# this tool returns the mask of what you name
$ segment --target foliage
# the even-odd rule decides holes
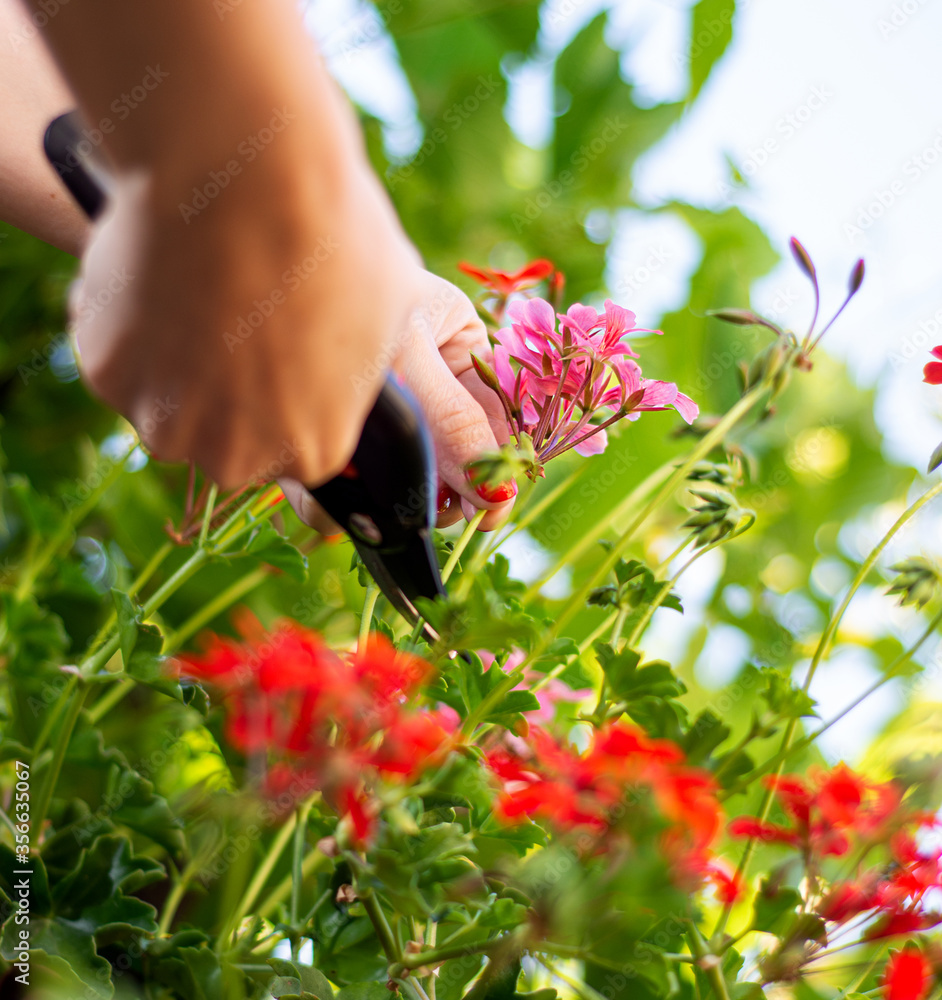
[[[867,754],[867,775],[826,765],[817,741],[838,719],[821,717],[808,688],[835,653],[860,650],[882,668],[869,690],[847,690],[847,709],[889,685],[907,698],[940,619],[937,569],[917,552],[888,560],[850,537],[875,509],[908,524],[942,487],[913,487],[914,474],[885,461],[870,397],[815,345],[747,311],[750,284],[778,259],[759,228],[739,212],[672,203],[646,210],[679,218],[703,246],[685,305],[660,319],[665,336],[639,341],[646,368],[701,407],[690,427],[667,411],[611,423],[605,450],[590,457],[545,448],[527,432],[480,472],[487,479],[528,471],[511,522],[496,539],[469,532],[438,539],[441,559],[455,564],[447,598],[420,608],[442,639],[428,646],[352,571],[349,543],[312,536],[270,486],[220,498],[190,470],[164,466],[143,455],[131,430],[83,390],[61,324],[70,260],[10,229],[0,245],[2,484],[0,488],[0,788],[3,794],[0,959],[12,985],[21,952],[17,867],[29,867],[30,994],[38,997],[379,999],[395,990],[417,1000],[660,998],[868,995],[919,996],[932,988],[940,957],[930,937],[939,858],[929,838],[942,791],[929,707],[908,705]],[[490,284],[480,303],[498,338],[512,288],[564,305],[592,303],[589,339],[611,332],[603,279],[607,250],[583,225],[589,212],[632,207],[631,168],[695,99],[731,38],[734,4],[702,0],[691,8],[690,88],[686,100],[642,108],[605,39],[604,14],[584,25],[554,63],[556,91],[568,97],[545,149],[526,148],[505,123],[505,65],[538,45],[539,5],[400,0],[382,15],[414,93],[426,141],[411,163],[387,158],[378,121],[365,121],[370,154],[432,270]],[[860,635],[841,624],[852,599],[882,589],[905,604],[912,633]],[[534,572],[510,559],[512,533],[546,563]],[[734,633],[750,650],[743,664],[711,639]],[[623,417],[644,401],[633,389],[605,412]],[[684,589],[692,566],[712,580],[700,594]],[[811,258],[795,244],[796,263],[819,291]],[[520,371],[512,351],[494,383]],[[586,367],[583,389],[604,373]]]

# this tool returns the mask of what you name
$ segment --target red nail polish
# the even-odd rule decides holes
[[[501,503],[509,500],[517,494],[517,487],[514,479],[509,481],[492,486],[486,483],[478,484],[475,488],[476,493],[483,499],[488,502],[495,503]]]
[[[448,484],[442,484],[439,488],[437,499],[437,512],[439,516],[446,514],[459,500],[458,495],[454,489]]]

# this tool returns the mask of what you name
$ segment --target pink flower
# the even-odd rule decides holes
[[[622,418],[637,419],[641,412],[674,409],[690,424],[698,415],[698,406],[672,383],[644,378],[633,350],[624,339],[630,331],[656,332],[635,327],[635,314],[607,299],[603,314],[588,306],[574,303],[565,314],[556,314],[548,301],[536,297],[510,303],[506,312],[511,323],[495,333],[494,372],[489,372],[478,361],[474,362],[481,378],[501,396],[511,433],[520,442],[523,435],[530,436],[539,466],[571,448],[583,455],[599,454],[607,445],[606,428]]]

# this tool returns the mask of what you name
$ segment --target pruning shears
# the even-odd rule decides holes
[[[421,597],[432,599],[445,593],[431,534],[436,508],[437,478],[433,446],[424,416],[416,398],[392,376],[388,376],[366,421],[352,460],[342,473],[322,485],[309,488],[311,495],[348,534],[368,571],[392,606],[415,626],[421,617],[414,601]],[[69,112],[51,121],[44,138],[45,154],[70,193],[89,218],[98,218],[106,205],[109,180],[107,172],[95,157],[93,144],[84,136],[78,112]],[[426,623],[423,631],[432,641],[438,636]]]

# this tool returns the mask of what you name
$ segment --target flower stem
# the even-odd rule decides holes
[[[524,603],[528,603],[535,598],[548,580],[561,568],[574,562],[602,537],[611,524],[630,511],[669,475],[674,465],[672,460],[658,468],[642,481],[619,505],[602,517],[598,524],[585,534],[564,553],[536,580],[529,586],[522,599]]]
[[[294,881],[294,873],[292,872],[283,879],[256,908],[256,913],[259,917],[266,918],[272,913],[277,906],[290,896],[292,885]],[[328,859],[321,851],[314,849],[304,858],[301,869],[302,882],[326,863]]]
[[[397,945],[383,909],[373,890],[369,889],[364,890],[358,887],[357,896],[373,926],[385,955],[390,964],[402,964]]]
[[[479,509],[465,527],[448,558],[442,572],[442,581],[446,583],[456,567],[461,556],[470,542],[487,512],[485,509]]]
[[[721,797],[725,799],[746,789],[759,777],[780,764],[794,754],[809,746],[885,684],[899,676],[898,670],[915,655],[920,648],[942,623],[942,610],[933,617],[930,623],[914,644],[898,656],[886,669],[883,676],[872,684],[852,702],[816,730],[757,766]]]
[[[379,588],[371,579],[366,588],[364,603],[358,634],[357,649],[358,653],[364,652],[368,639],[373,617],[373,613],[379,594]]]
[[[823,657],[827,652],[836,633],[840,623],[852,599],[867,577],[885,548],[897,532],[924,506],[942,492],[942,480],[936,484],[906,509],[867,557],[856,575],[836,612],[832,615],[815,650],[803,687],[803,691],[808,691],[816,670]]]
[[[114,483],[122,473],[126,462],[138,445],[136,438],[134,444],[112,467],[103,477],[98,486],[93,489],[85,501],[66,515],[57,530],[35,558],[27,566],[17,586],[15,595],[18,600],[23,600],[29,593],[36,579],[53,559],[68,539],[74,529],[95,507],[102,496]]]
[[[238,600],[257,587],[271,574],[268,566],[260,566],[231,584],[198,611],[174,632],[166,638],[163,651],[165,655],[178,649],[191,636]]]
[[[687,936],[691,951],[695,958],[698,966],[702,969],[714,995],[717,1000],[730,1000],[722,967],[722,962],[719,957],[709,954],[700,932],[695,923],[691,919]]]
[[[156,551],[144,568],[127,590],[128,596],[133,597],[142,589],[174,548],[173,542],[167,541]],[[88,652],[94,652],[108,636],[117,619],[117,611],[113,608],[108,617],[88,646]]]
[[[766,390],[765,384],[759,384],[745,394],[703,438],[635,517],[612,548],[609,555],[575,594],[570,599],[557,618],[557,631],[566,625],[582,608],[588,595],[612,570],[638,531],[659,506],[671,497],[696,463],[703,459],[750,410]]]
[[[214,482],[210,484],[209,491],[204,511],[204,515],[197,545],[201,548],[205,546],[213,516],[215,503],[218,491],[218,485]]]
[[[298,821],[297,811],[286,821],[273,840],[266,855],[251,881],[235,911],[230,916],[218,940],[219,947],[224,947],[237,929],[241,921],[253,905],[292,836]]]
[[[924,506],[942,491],[941,480],[906,509],[867,557],[859,569],[841,603],[829,620],[814,652],[802,690],[807,693],[818,666],[829,649],[841,621],[854,596],[873,568],[883,551],[897,532]],[[779,752],[774,759],[778,761],[776,773],[780,772],[785,760],[789,755],[791,742],[798,725],[798,719],[790,719],[783,734]],[[743,879],[755,847],[755,838],[749,838],[746,843],[740,863],[737,869],[737,878]],[[770,810],[774,793],[771,787],[766,790],[760,808],[759,820],[764,822]],[[732,903],[727,903],[722,911],[714,937],[725,929],[732,909]]]
[[[74,728],[82,709],[87,692],[85,685],[80,685],[72,696],[56,740],[51,761],[33,811],[30,824],[30,843],[34,845],[40,834]]]
[[[292,958],[296,960],[298,956],[299,940],[297,934],[299,930],[298,923],[300,908],[300,899],[303,882],[303,869],[304,849],[306,845],[306,835],[307,821],[311,806],[311,801],[299,805],[296,810],[296,823],[294,833],[292,864],[292,877],[289,916],[290,924],[295,933],[292,938]]]

